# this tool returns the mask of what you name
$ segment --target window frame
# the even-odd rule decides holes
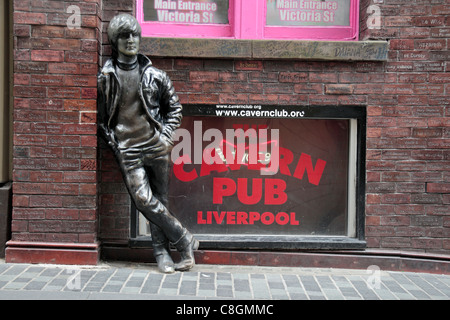
[[[359,0],[350,0],[350,26],[266,26],[267,3],[266,0],[230,0],[229,11],[229,24],[193,24],[189,25],[176,23],[158,22],[154,22],[144,21],[144,0],[136,0],[136,16],[142,27],[142,33],[144,37],[175,38],[194,38],[217,39],[260,40],[309,40],[352,41],[358,40],[359,26]],[[248,12],[255,12],[253,15],[245,14]]]
[[[194,235],[201,241],[202,249],[220,250],[225,249],[259,250],[264,249],[275,250],[306,249],[310,250],[329,249],[339,249],[343,250],[362,249],[366,248],[365,227],[365,215],[366,175],[365,170],[366,150],[367,111],[364,105],[352,106],[347,105],[339,106],[301,106],[293,105],[284,107],[288,110],[306,111],[307,117],[298,118],[298,122],[304,119],[337,119],[348,119],[350,124],[349,151],[348,163],[349,167],[348,193],[347,198],[348,207],[347,216],[347,235],[288,235],[284,234],[270,235],[264,235],[244,234],[240,235],[208,233]],[[152,243],[151,234],[145,234],[149,231],[143,226],[139,211],[132,203],[130,210],[130,234],[129,245],[133,248],[144,248],[151,247]],[[216,105],[206,105],[186,104],[182,114],[187,117],[206,116],[215,116]],[[264,110],[274,110],[277,106],[263,105]]]
[[[300,40],[358,40],[359,26],[359,0],[350,0],[349,26],[266,26],[266,19],[264,19],[264,39]],[[264,11],[265,15],[267,12],[267,2],[265,2]]]

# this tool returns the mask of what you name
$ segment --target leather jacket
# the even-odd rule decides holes
[[[138,64],[140,71],[139,96],[150,121],[161,134],[166,138],[169,143],[173,145],[173,132],[180,126],[182,117],[182,107],[176,94],[172,83],[165,72],[154,67],[149,59],[145,55],[138,54]],[[103,137],[113,149],[117,146],[117,142],[115,141],[113,128],[114,124],[113,120],[118,108],[121,98],[122,86],[116,72],[115,59],[110,59],[106,63],[98,77],[98,117],[99,135]]]

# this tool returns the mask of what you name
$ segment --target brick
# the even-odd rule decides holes
[[[413,50],[414,48],[414,40],[412,39],[394,39],[390,41],[390,49],[393,50]]]
[[[64,151],[63,158],[72,159],[95,159],[96,157],[96,150],[95,148],[87,147],[82,147],[78,148],[64,148]]]
[[[62,232],[62,221],[48,220],[42,220],[38,221],[30,221],[29,224],[29,232],[31,232],[56,233]]]
[[[68,87],[50,87],[52,88],[48,88],[48,97],[51,98],[61,98],[76,99],[81,97],[81,92],[80,88]]]
[[[79,160],[75,159],[48,159],[46,163],[46,168],[49,170],[53,170],[57,171],[61,170],[72,171],[78,171],[80,168],[80,164]]]
[[[73,51],[67,51],[66,54],[65,61],[71,63],[97,63],[98,61],[98,56],[97,52],[74,51]]]
[[[80,64],[72,63],[49,63],[48,66],[48,71],[49,73],[58,74],[79,74],[81,69],[81,68]]]
[[[420,17],[414,17],[412,20],[412,24],[419,27],[433,27],[444,26],[445,24],[445,17],[439,16],[424,16]]]
[[[46,24],[46,15],[43,13],[20,12],[15,12],[14,15],[14,23],[17,24],[22,24],[41,25]]]
[[[96,205],[96,201],[97,201],[95,196],[67,196],[62,199],[63,200],[62,207],[67,208],[77,208],[81,209],[86,208],[94,208]]]
[[[83,135],[81,134],[88,135],[92,135],[97,133],[97,128],[96,124],[82,124],[76,123],[78,124],[65,124],[64,127],[64,134],[71,135]],[[73,113],[76,114],[77,119],[78,117],[78,113]]]
[[[30,80],[31,76],[28,74],[15,74],[14,77],[14,83],[17,85],[25,85],[25,86],[30,84]]]
[[[90,75],[97,74],[98,70],[98,65],[94,63],[84,63],[80,64],[80,73],[82,74],[86,74]]]
[[[427,51],[419,51],[416,50],[412,51],[401,51],[399,54],[399,58],[402,60],[428,60],[429,56],[430,53]]]
[[[191,71],[189,75],[190,80],[193,81],[201,81],[205,82],[212,81],[217,81],[219,77],[219,73],[214,71]]]
[[[30,50],[28,49],[21,50],[19,49],[14,51],[14,60],[17,61],[28,61],[31,59]]]
[[[420,160],[443,160],[444,158],[444,156],[443,151],[439,150],[417,150],[412,154],[411,158],[413,159]]]
[[[91,195],[92,196],[96,196],[98,192],[97,188],[97,184],[81,184],[79,185],[80,191],[79,189],[79,194],[83,196]]]
[[[263,62],[261,61],[236,61],[235,64],[235,69],[239,71],[259,71],[263,70]]]
[[[14,29],[13,32],[14,36],[21,37],[30,37],[31,33],[31,27],[28,25],[14,25]]]
[[[79,188],[78,184],[57,183],[53,183],[55,184],[49,184],[47,187],[47,194],[60,195],[78,195],[79,193]]]
[[[408,216],[382,216],[380,219],[380,225],[401,226],[409,226],[410,224],[410,217]]]
[[[414,93],[413,88],[414,87],[410,84],[386,84],[384,87],[383,93],[386,94],[412,94]]]
[[[58,134],[62,134],[62,125],[57,123],[53,124],[43,123],[32,123],[30,127],[30,133],[39,134],[49,134],[48,138],[52,139],[50,138],[55,135]]]
[[[429,75],[429,82],[434,83],[449,83],[450,81],[450,74],[448,73],[433,73]]]
[[[27,232],[28,230],[28,221],[13,220],[11,224],[11,231],[14,232]]]
[[[64,3],[62,3],[58,1],[30,1],[30,7],[31,11],[38,12],[57,12],[64,11]]]
[[[294,93],[294,84],[292,83],[263,83],[264,93],[268,94],[283,93],[288,94],[292,94],[293,91]]]
[[[45,209],[45,219],[52,220],[76,220],[79,218],[80,214],[79,215],[79,210],[73,209],[53,209],[49,208],[51,209]]]
[[[446,5],[436,5],[431,8],[431,14],[434,15],[449,15],[450,13],[450,8]]]
[[[19,121],[23,121],[30,122],[37,121],[44,122],[46,119],[46,114],[44,111],[28,110],[18,110],[14,112],[14,120]]]
[[[214,104],[219,103],[219,95],[213,94],[206,95],[202,94],[190,94],[188,95],[189,103],[197,103]],[[230,95],[231,99],[232,98],[234,97]],[[229,102],[227,103],[231,103],[233,102]]]
[[[15,72],[24,73],[31,73],[29,74],[38,73],[46,73],[47,71],[47,63],[43,62],[33,62],[21,61],[17,62],[18,61],[14,62],[14,70]]]
[[[37,220],[44,219],[45,217],[45,209],[41,209],[23,208],[13,208],[13,219],[22,220]]]
[[[31,195],[30,198],[30,207],[45,208],[49,208],[53,207],[54,208],[58,208],[62,207],[62,202],[63,204],[62,198],[61,196],[45,195]]]
[[[84,77],[67,75],[64,79],[64,83],[66,86],[77,87],[96,87],[97,85],[97,77],[95,76],[82,76]]]
[[[63,178],[63,173],[61,172],[30,172],[29,177],[30,181],[32,182],[36,182],[55,183],[62,182]]]
[[[17,182],[13,184],[13,192],[19,194],[46,194],[47,186],[46,184],[42,183],[21,183]]]
[[[403,215],[420,215],[424,213],[425,209],[424,210],[425,206],[423,205],[413,204],[409,204],[407,205],[396,205],[394,209],[394,211],[396,214]]]
[[[53,146],[72,147],[79,147],[80,145],[80,137],[78,136],[70,136],[50,135],[52,136],[48,136],[47,141],[48,146]]]
[[[342,94],[346,95],[353,94],[354,90],[354,85],[346,84],[329,84],[325,85],[325,93],[328,94]]]
[[[411,248],[411,240],[410,238],[396,237],[383,237],[381,240],[380,246],[383,248]]]
[[[87,28],[71,29],[65,28],[65,38],[76,39],[96,39],[96,30],[91,28]]]
[[[91,183],[95,183],[97,178],[95,172],[77,171],[79,172],[65,172],[64,175],[64,182],[71,183],[86,183],[90,182]]]
[[[63,38],[64,36],[64,27],[61,27],[44,25],[42,26],[32,26],[31,31],[32,36],[36,38]]]
[[[411,225],[414,226],[420,226],[429,227],[438,226],[442,226],[442,217],[434,216],[429,216],[417,215],[419,216],[415,216],[411,217]]]
[[[62,86],[64,78],[62,76],[48,75],[34,75],[31,79],[31,85],[38,86]]]
[[[297,72],[280,72],[279,77],[279,81],[282,82],[290,82],[297,83],[304,82],[308,82],[308,73],[304,72],[299,73]]]
[[[403,83],[426,83],[427,79],[427,75],[426,74],[418,73],[398,73],[398,82]]]
[[[80,116],[80,122],[84,124],[86,123],[90,123],[95,124],[97,123],[97,113],[95,112],[82,112]]]
[[[279,95],[279,101],[280,105],[308,105],[309,101],[309,99],[307,95],[298,95],[286,94],[283,94]]]
[[[338,82],[338,75],[335,73],[311,73],[309,79],[310,77],[309,81],[312,82],[322,82],[320,83],[329,82]]]
[[[450,193],[450,183],[427,183],[427,188],[426,188],[428,193]]]
[[[63,154],[62,148],[46,147],[34,147],[30,148],[30,157],[35,158],[58,158],[62,157],[62,152]]]
[[[49,49],[54,50],[75,50],[80,49],[81,41],[74,39],[67,39],[51,38],[47,39],[41,38],[31,38],[29,43],[30,49],[43,50]]]
[[[440,194],[412,194],[411,196],[411,200],[413,203],[422,204],[442,204],[442,198]]]
[[[87,135],[85,136],[81,136],[81,146],[84,147],[97,147],[97,145],[98,141],[97,136],[93,136]]]
[[[413,132],[412,135],[413,137],[424,138],[431,138],[442,137],[442,129],[438,128],[413,128]]]
[[[395,204],[410,203],[411,197],[409,194],[383,194],[381,197],[381,202],[385,204]]]
[[[81,90],[81,98],[84,99],[96,99],[97,97],[97,88],[90,88],[82,87]]]
[[[249,95],[245,94],[221,94],[219,98],[219,103],[223,103],[223,104],[227,103],[232,104],[239,104],[244,103],[242,104],[248,103],[249,99]],[[190,94],[190,98],[191,100],[191,96]]]
[[[43,50],[32,50],[31,53],[31,60],[34,61],[43,61],[56,62],[60,62],[64,61],[64,51]]]
[[[259,83],[251,83],[249,84],[235,84],[234,83],[232,92],[239,93],[257,93],[262,92],[263,88],[263,84]]]
[[[419,40],[415,40],[414,43],[414,48],[417,50],[439,50],[446,49],[447,45],[446,46],[446,41],[443,39],[427,39],[421,40],[423,39]]]
[[[42,98],[46,97],[47,92],[46,88],[41,87],[25,86],[15,86],[14,89],[14,94],[16,97],[37,98]]]
[[[79,123],[79,114],[78,112],[58,111],[51,111],[47,112],[47,122],[66,123]]]
[[[97,52],[98,48],[98,44],[97,40],[88,40],[82,39],[81,42],[81,49],[82,51],[86,51]]]

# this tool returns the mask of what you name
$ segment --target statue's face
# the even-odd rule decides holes
[[[140,38],[138,34],[131,33],[130,33],[119,36],[117,41],[118,49],[119,54],[122,54],[126,56],[134,56],[138,54],[140,45]]]

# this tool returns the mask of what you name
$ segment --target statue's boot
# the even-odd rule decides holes
[[[183,227],[181,223],[173,216],[170,213],[166,207],[160,202],[155,199],[152,199],[152,203],[148,206],[144,206],[140,211],[149,221],[159,227],[163,233],[171,243],[175,245],[181,256],[181,261],[175,265],[175,270],[182,271],[189,271],[195,264],[195,260],[193,251],[198,249],[199,243],[187,229]],[[161,258],[157,258],[161,261],[162,266],[166,265],[169,261],[167,255],[163,254]]]
[[[161,250],[160,249],[157,253],[155,250],[155,256],[158,267],[158,270],[162,273],[166,273],[170,274],[175,272],[175,268],[174,263],[171,257],[169,248],[165,248]]]
[[[194,251],[199,248],[199,241],[194,238],[188,231],[187,233],[179,242],[175,243],[176,248],[180,253],[181,261],[175,265],[175,270],[180,271],[188,271],[194,267],[195,263]]]
[[[157,226],[152,223],[150,223],[152,237],[154,254],[158,267],[159,271],[163,273],[174,273],[175,271],[174,263],[171,256],[170,251],[170,245],[168,240],[165,236],[162,230]]]

